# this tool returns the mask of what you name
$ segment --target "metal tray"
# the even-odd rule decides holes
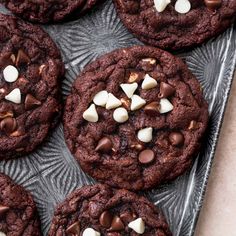
[[[169,223],[174,236],[189,236],[194,234],[195,227],[204,196],[205,190],[213,159],[216,146],[233,77],[236,58],[236,30],[233,26],[227,32],[205,44],[192,50],[179,54],[186,62],[192,71],[200,81],[203,87],[205,96],[210,105],[209,109],[211,116],[208,130],[200,152],[191,170],[170,184],[162,186],[157,189],[145,193],[155,204],[163,209]],[[46,236],[55,205],[63,200],[67,194],[76,188],[86,184],[95,183],[92,179],[83,173],[67,148],[63,136],[63,128],[61,123],[52,133],[45,143],[35,152],[25,158],[0,162],[0,170],[11,176],[17,183],[21,184],[33,193],[42,221],[42,230]],[[67,71],[65,79],[62,83],[63,96],[66,97],[74,80],[85,65],[99,56],[118,48],[126,47],[141,43],[130,34],[122,24],[117,15],[111,0],[108,0],[83,18],[62,24],[44,26],[45,30],[51,35],[61,49]],[[7,12],[4,8],[0,7],[1,11]]]

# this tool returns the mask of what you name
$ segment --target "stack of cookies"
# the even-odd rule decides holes
[[[60,22],[79,17],[95,6],[100,1],[92,0],[55,0],[51,1],[43,0],[34,1],[24,0],[0,0],[2,4],[23,20],[13,16],[0,15],[0,160],[18,158],[34,151],[45,139],[62,117],[64,128],[64,134],[67,145],[84,172],[88,174],[100,183],[92,186],[85,186],[72,192],[56,209],[48,234],[50,236],[134,236],[138,235],[151,236],[168,236],[172,235],[164,216],[159,209],[142,195],[146,191],[172,180],[189,170],[199,150],[208,122],[208,106],[203,96],[201,85],[182,60],[165,50],[172,51],[195,46],[222,32],[233,23],[236,15],[236,0],[114,0],[114,4],[121,19],[125,26],[146,45],[119,49],[104,55],[85,67],[75,80],[70,93],[63,104],[61,97],[60,86],[65,71],[59,50],[49,35],[38,26],[27,22],[44,23]],[[0,236],[35,236],[42,235],[37,211],[31,195],[5,175],[0,173]]]

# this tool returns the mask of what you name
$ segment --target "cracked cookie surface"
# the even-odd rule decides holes
[[[64,73],[64,66],[61,59],[60,53],[56,46],[47,33],[43,31],[40,27],[26,23],[14,17],[3,15],[1,13],[0,18],[0,135],[0,159],[12,158],[26,154],[34,150],[46,137],[50,129],[54,127],[59,116],[61,108],[59,91],[60,85],[60,80]]]
[[[200,44],[206,40],[217,35],[222,32],[233,23],[236,15],[236,1],[232,0],[220,0],[214,1],[202,0],[177,0],[183,2],[189,1],[191,4],[191,10],[185,14],[181,14],[175,10],[175,5],[177,1],[172,1],[162,12],[158,12],[155,7],[155,0],[114,0],[115,5],[121,19],[127,28],[133,33],[142,41],[151,45],[166,49],[170,49],[175,50]],[[212,8],[215,2],[215,8]],[[221,3],[218,6],[216,3]]]
[[[140,235],[141,231],[143,236],[172,236],[165,219],[161,212],[150,202],[146,198],[137,195],[126,190],[118,190],[112,189],[105,185],[98,184],[93,186],[86,186],[76,190],[69,195],[64,201],[57,206],[48,235],[48,236],[71,235],[89,235],[118,236],[133,236]],[[84,233],[89,230],[95,234],[88,234]],[[134,221],[136,223],[129,224]]]
[[[45,0],[39,0],[35,1],[27,0],[0,0],[5,6],[15,14],[27,20],[34,22],[44,23],[61,21],[67,17],[71,14],[76,12],[77,15],[81,15],[89,9],[93,7],[98,0],[49,0],[51,1]]]
[[[0,235],[7,236],[41,236],[40,224],[38,215],[36,207],[32,197],[24,188],[20,186],[15,184],[10,178],[2,173],[0,173]]]
[[[74,156],[81,165],[82,169],[97,180],[115,187],[137,190],[152,188],[164,182],[174,179],[190,167],[195,156],[200,147],[201,139],[207,126],[208,116],[208,106],[203,97],[202,90],[198,81],[181,60],[162,50],[150,47],[140,46],[117,50],[105,55],[86,67],[75,81],[71,92],[66,101],[64,117],[64,130],[66,143]]]

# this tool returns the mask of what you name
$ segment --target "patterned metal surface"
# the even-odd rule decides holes
[[[195,227],[205,190],[223,117],[225,108],[233,77],[236,57],[235,51],[236,47],[236,31],[233,27],[222,35],[206,44],[187,52],[180,54],[185,60],[189,67],[201,82],[206,98],[210,105],[209,109],[211,114],[210,125],[200,153],[195,162],[192,170],[182,176],[172,183],[146,193],[149,198],[157,205],[162,208],[169,222],[174,236],[188,236],[193,235]],[[0,170],[11,176],[17,183],[21,184],[31,191],[35,198],[42,221],[42,228],[45,235],[48,229],[55,205],[62,200],[77,187],[94,182],[91,178],[84,174],[68,150],[64,141],[62,124],[60,124],[52,133],[45,143],[34,153],[27,157],[16,160],[4,161],[0,162]],[[85,65],[99,56],[117,48],[126,47],[141,43],[126,30],[117,16],[112,2],[108,0],[89,14],[78,20],[62,24],[52,25],[44,27],[56,42],[61,49],[67,70],[65,79],[62,84],[62,89],[64,97],[68,94],[73,81]],[[0,11],[8,12],[3,7]]]

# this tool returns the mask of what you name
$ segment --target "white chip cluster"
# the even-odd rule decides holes
[[[90,122],[98,122],[99,118],[96,108],[98,106],[104,107],[108,110],[114,109],[113,114],[113,118],[116,122],[120,123],[124,123],[129,119],[129,115],[127,110],[123,107],[121,107],[122,103],[121,100],[116,97],[111,93],[104,90],[102,90],[95,95],[93,99],[93,103],[89,107],[83,114],[84,119]],[[124,83],[119,85],[125,94],[131,101],[130,110],[135,111],[141,109],[146,103],[145,99],[135,93],[139,85],[135,82],[134,83],[126,84]],[[140,141],[144,143],[148,143],[152,141],[153,137],[153,127],[146,127],[138,131],[137,136]],[[144,90],[148,90],[157,87],[158,85],[157,81],[148,74],[146,74],[142,83],[140,87]],[[160,101],[160,105],[159,112],[162,114],[167,113],[173,110],[173,106],[170,101],[166,98],[162,98]],[[142,224],[142,221],[138,218],[137,221],[131,222],[129,227],[135,227],[132,225]]]
[[[19,73],[16,67],[12,66],[13,65],[9,65],[5,67],[3,71],[3,77],[6,82],[11,83],[15,82],[18,78],[19,77]],[[21,92],[19,88],[15,88],[15,89],[10,92],[10,93],[5,96],[5,99],[16,104],[20,104],[21,102]]]
[[[189,0],[177,0],[175,4],[175,11],[181,14],[185,14],[189,12],[191,9],[191,4]],[[154,4],[156,9],[159,13],[163,12],[166,8],[171,2],[171,0],[154,0]]]

